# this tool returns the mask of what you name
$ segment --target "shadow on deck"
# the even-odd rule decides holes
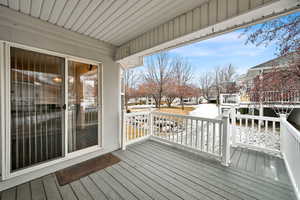
[[[248,200],[252,199],[271,200],[287,200],[296,199],[285,169],[281,160],[275,157],[269,156],[243,149],[234,149],[232,156],[232,163],[230,167],[223,167],[217,162],[210,161],[199,156],[154,141],[148,140],[148,141],[128,146],[126,151],[117,151],[113,153],[122,159],[121,162],[113,166],[97,172],[62,187],[58,185],[55,175],[51,174],[42,178],[26,183],[5,191],[1,193],[2,200],[19,199],[77,199],[81,200],[104,199],[166,199],[173,200],[192,199],[215,200],[224,199],[233,200],[244,199]]]

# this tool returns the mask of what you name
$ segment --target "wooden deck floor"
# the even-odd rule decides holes
[[[288,179],[281,179],[275,180],[276,178],[261,176],[259,174],[264,173],[260,167],[259,153],[256,156],[255,169],[252,165],[253,157],[252,159],[248,151],[246,160],[242,151],[236,150],[232,155],[233,161],[232,166],[228,168],[222,166],[218,163],[210,161],[196,155],[179,150],[166,145],[151,141],[147,141],[142,143],[131,145],[124,151],[118,151],[113,153],[122,159],[121,162],[113,166],[97,172],[62,187],[58,186],[55,175],[51,174],[42,178],[26,183],[5,191],[1,193],[1,200],[21,199],[24,200],[31,199],[35,200],[40,199],[54,200],[59,199],[69,200],[76,199],[82,200],[111,199],[142,199],[148,200],[152,199],[175,200],[190,199],[213,200],[218,200],[222,199],[235,200],[243,199],[248,200],[252,199],[271,200],[288,200],[295,199],[295,197]],[[247,168],[251,163],[252,167]],[[264,163],[268,162],[265,158]]]
[[[285,183],[289,184],[290,182],[286,168],[283,159],[277,157],[272,155],[243,148],[232,148],[231,153],[231,163],[230,167],[246,171],[255,174],[276,180]]]

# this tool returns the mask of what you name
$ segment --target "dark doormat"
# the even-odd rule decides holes
[[[118,158],[110,153],[99,157],[89,160],[64,169],[59,171],[55,172],[59,185],[62,186],[71,182],[79,179],[92,173],[100,170],[110,166],[119,162],[121,160]]]

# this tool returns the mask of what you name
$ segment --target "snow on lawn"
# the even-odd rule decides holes
[[[218,115],[218,108],[216,104],[200,104],[194,107],[196,108],[196,109],[190,112],[189,115],[192,116],[207,118],[214,118],[218,117],[219,113]]]

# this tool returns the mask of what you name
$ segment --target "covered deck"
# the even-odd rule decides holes
[[[113,153],[123,161],[108,168],[101,170],[72,183],[64,186],[59,186],[54,174],[49,175],[1,192],[1,200],[54,199],[77,199],[81,200],[98,199],[185,199],[212,199],[216,200],[221,199],[235,200],[239,199],[286,200],[296,199],[296,198],[282,159],[262,153],[260,153],[242,148],[234,148],[231,152],[231,162],[230,167],[223,166],[218,162],[209,160],[201,156],[178,149],[163,143],[151,140],[141,142],[129,145],[125,151],[120,150]]]

